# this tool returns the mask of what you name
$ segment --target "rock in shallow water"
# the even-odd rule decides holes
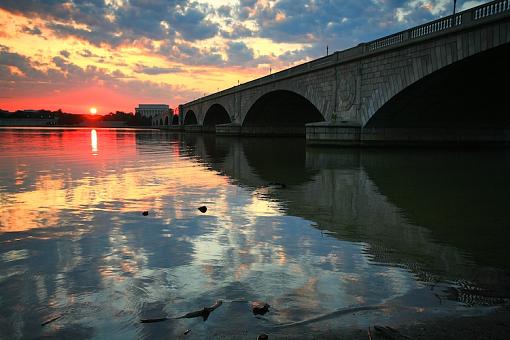
[[[253,301],[251,304],[251,306],[253,313],[257,315],[258,314],[263,315],[269,311],[269,309],[270,305],[268,303],[260,301]]]

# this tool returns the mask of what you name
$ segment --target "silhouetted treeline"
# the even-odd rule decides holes
[[[53,111],[43,109],[37,110],[19,110],[12,112],[0,109],[0,119],[40,119],[45,121],[44,125],[79,125],[83,123],[93,121],[97,122],[104,121],[108,121],[125,122],[126,125],[131,126],[151,126],[151,119],[148,117],[142,117],[141,115],[128,112],[117,111],[114,113],[110,112],[109,114],[103,115],[75,114],[63,112],[61,109]]]
[[[62,111],[59,109],[58,111],[42,110],[44,109],[38,110],[18,110],[14,112],[10,112],[5,110],[0,109],[0,118],[7,118],[20,119],[24,118],[37,119],[51,119],[56,118],[58,114],[62,114]]]
[[[101,117],[101,120],[106,121],[121,121],[126,122],[127,125],[144,126],[151,126],[151,117],[143,117],[139,114],[134,114],[131,112],[128,113],[120,111],[116,111],[115,113],[110,112],[110,113]]]

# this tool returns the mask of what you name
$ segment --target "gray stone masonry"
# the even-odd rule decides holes
[[[363,128],[370,119],[387,101],[412,84],[432,73],[468,57],[492,48],[510,43],[510,0],[492,2],[449,16],[373,41],[311,61],[198,99],[180,106],[180,122],[184,122],[187,114],[191,111],[196,115],[198,127],[185,127],[185,131],[199,131],[209,108],[216,103],[224,107],[230,117],[231,123],[216,127],[216,132],[227,134],[256,134],[262,132],[242,126],[247,114],[257,100],[264,95],[277,90],[285,90],[293,92],[307,99],[322,115],[325,122],[318,124],[308,124],[306,128],[307,139],[316,141],[335,139],[342,143],[351,138],[363,141]],[[378,135],[389,138],[387,133],[368,131],[367,140],[374,139]],[[283,135],[289,131],[282,131]]]

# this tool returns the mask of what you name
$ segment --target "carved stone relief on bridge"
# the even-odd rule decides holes
[[[339,77],[338,91],[337,95],[339,100],[339,111],[348,111],[354,104],[356,96],[356,78],[353,72],[347,72],[343,74]]]

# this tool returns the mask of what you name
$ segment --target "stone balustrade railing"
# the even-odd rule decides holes
[[[510,10],[510,1],[508,0],[498,1],[494,1],[474,8],[472,12],[473,12],[473,19],[476,20],[501,13]]]

